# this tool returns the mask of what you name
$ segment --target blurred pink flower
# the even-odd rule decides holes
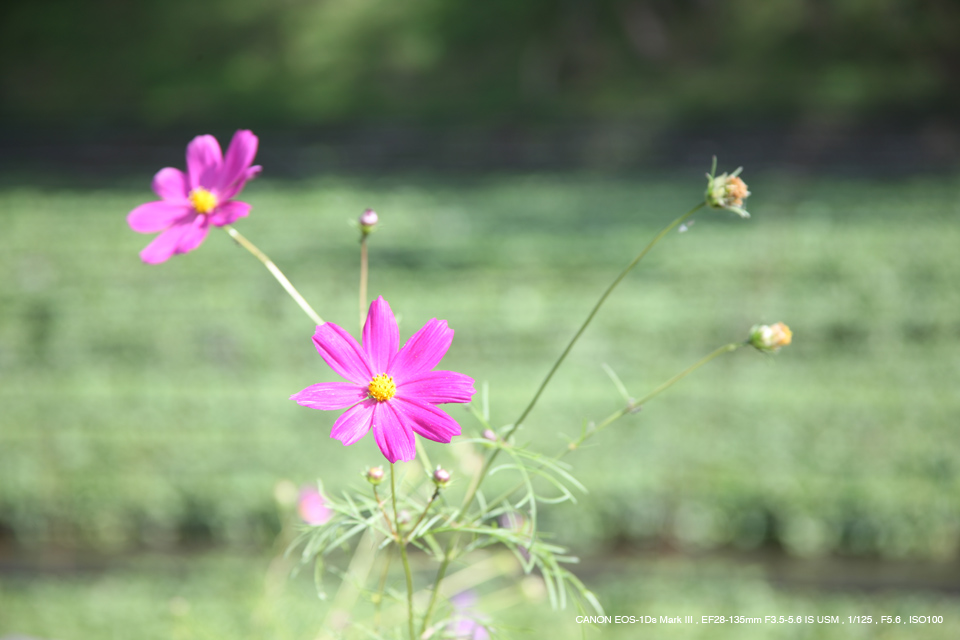
[[[322,525],[329,521],[333,515],[333,511],[328,507],[324,498],[315,488],[306,487],[301,490],[298,505],[298,511],[302,520],[308,524],[313,525]]]
[[[452,597],[450,601],[454,611],[450,621],[447,625],[446,630],[448,636],[457,640],[488,640],[490,635],[483,623],[487,618],[475,610],[478,600],[474,591],[465,591]]]
[[[447,443],[461,432],[459,424],[436,404],[469,402],[475,391],[472,377],[450,371],[430,371],[439,363],[451,344],[454,333],[443,320],[431,319],[400,348],[398,326],[389,305],[381,296],[371,304],[362,335],[362,348],[347,331],[332,323],[318,326],[313,339],[317,350],[330,367],[350,382],[334,382],[315,384],[290,397],[300,405],[319,410],[347,409],[333,424],[331,436],[348,446],[358,441],[372,428],[377,445],[390,462],[413,460],[416,455],[414,433],[437,442]]]
[[[186,148],[187,173],[168,167],[160,170],[153,179],[152,189],[162,199],[141,205],[128,214],[127,222],[133,230],[142,233],[162,232],[139,254],[143,261],[152,264],[164,262],[175,254],[188,252],[198,247],[206,237],[210,225],[223,226],[249,214],[251,206],[243,202],[232,200],[242,189],[246,182],[260,172],[261,166],[251,166],[258,148],[258,138],[249,130],[236,131],[224,158],[216,138],[209,135],[196,136]]]

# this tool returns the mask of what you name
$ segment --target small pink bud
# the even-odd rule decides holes
[[[448,485],[451,479],[450,473],[446,470],[438,466],[432,475],[433,482],[439,487],[444,487]]]
[[[373,467],[367,470],[365,476],[368,481],[371,484],[375,486],[379,485],[384,479],[384,471],[382,465],[377,467]]]
[[[379,220],[378,215],[373,209],[366,209],[359,218],[359,222],[361,229],[364,233],[369,233],[377,225]]]
[[[406,525],[410,523],[412,519],[411,513],[408,510],[404,509],[400,510],[397,516],[397,521],[399,525]]]
[[[490,441],[495,442],[499,439],[497,435],[492,429],[485,429],[482,434],[482,437]]]

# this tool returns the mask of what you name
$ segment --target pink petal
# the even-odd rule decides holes
[[[443,410],[428,403],[413,399],[396,396],[390,401],[404,420],[417,434],[434,441],[444,443],[449,443],[453,436],[460,435],[461,429],[458,423]]]
[[[177,204],[165,201],[153,201],[137,207],[128,214],[127,220],[130,227],[135,231],[142,233],[153,233],[167,229],[180,219],[191,214],[193,210],[189,205]]]
[[[410,378],[421,372],[428,371],[437,365],[448,350],[454,335],[454,331],[449,329],[445,320],[432,319],[410,338],[404,346],[394,357],[390,364],[387,372],[399,380]]]
[[[203,187],[209,190],[217,188],[219,174],[222,163],[222,154],[219,144],[212,135],[202,135],[194,138],[188,146],[187,151],[187,164],[190,188]]]
[[[143,261],[150,264],[158,264],[163,262],[170,258],[176,252],[185,234],[190,231],[193,221],[192,219],[180,221],[159,235],[144,249],[140,252],[140,256]]]
[[[248,215],[252,207],[247,203],[236,201],[227,201],[217,207],[215,211],[210,214],[210,223],[219,227],[228,224],[232,224],[235,220]]]
[[[331,431],[331,437],[340,440],[346,447],[359,441],[370,430],[372,421],[375,415],[377,401],[370,399],[347,409],[335,422]]]
[[[241,191],[247,181],[257,176],[262,171],[262,167],[259,165],[255,165],[245,170],[239,180],[222,192],[221,196],[224,200],[232,198]]]
[[[465,403],[470,401],[475,392],[473,378],[457,372],[449,371],[430,371],[419,374],[413,378],[404,379],[397,387],[397,395],[407,398],[433,404],[448,403]]]
[[[175,168],[168,167],[160,170],[154,177],[152,184],[152,189],[161,199],[176,202],[188,203],[189,188],[187,181],[187,176],[181,171]]]
[[[346,408],[363,400],[369,395],[368,388],[351,383],[341,382],[317,383],[289,397],[302,406],[320,410],[333,410]]]
[[[313,341],[318,351],[328,365],[341,376],[352,382],[361,385],[368,385],[374,376],[368,364],[366,356],[354,338],[342,328],[329,322],[323,325],[318,326],[313,337]]]
[[[415,459],[416,451],[413,431],[404,425],[402,420],[390,402],[378,402],[374,408],[374,413],[372,425],[376,442],[384,456],[392,463],[399,461],[409,461]]]
[[[219,178],[218,190],[226,197],[231,197],[240,190],[230,191],[239,183],[242,188],[241,180],[245,181],[245,173],[251,165],[256,154],[258,146],[258,137],[248,130],[239,130],[234,134],[225,156]]]
[[[373,373],[377,374],[386,372],[393,356],[397,354],[399,343],[399,335],[397,323],[389,305],[381,295],[370,306],[367,318],[363,328],[362,343]]]
[[[207,216],[197,215],[194,219],[187,227],[177,246],[175,253],[186,253],[198,247],[203,241],[207,235],[209,230],[209,221]]]

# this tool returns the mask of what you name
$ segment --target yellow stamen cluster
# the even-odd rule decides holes
[[[725,195],[724,199],[727,206],[735,206],[739,207],[743,205],[743,200],[750,195],[746,184],[740,177],[732,177],[728,179],[724,189]]]
[[[394,397],[396,390],[396,385],[392,377],[385,374],[379,374],[373,378],[368,387],[370,397],[380,402],[384,402]]]
[[[197,213],[202,214],[207,214],[214,210],[218,204],[216,196],[209,191],[201,187],[197,187],[190,192],[188,197]]]

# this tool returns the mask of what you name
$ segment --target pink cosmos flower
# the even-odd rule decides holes
[[[398,326],[389,305],[381,296],[371,304],[362,335],[362,346],[344,329],[332,323],[318,326],[313,338],[317,350],[330,367],[350,382],[334,382],[315,384],[290,397],[300,405],[319,410],[347,409],[333,424],[331,436],[348,446],[358,441],[372,428],[377,445],[390,462],[413,460],[416,455],[414,433],[437,442],[447,443],[461,432],[459,424],[436,404],[446,403],[467,403],[475,392],[472,377],[450,371],[431,371],[443,357],[451,344],[454,333],[443,320],[431,319],[400,348]]]
[[[327,505],[325,500],[321,494],[314,488],[306,487],[301,490],[298,505],[298,512],[302,520],[308,524],[313,525],[322,525],[329,521],[333,516],[333,512]]]
[[[258,138],[249,130],[236,131],[224,158],[216,138],[209,135],[196,136],[186,148],[187,173],[168,167],[160,170],[153,179],[152,188],[161,200],[143,204],[131,211],[127,219],[131,229],[141,233],[162,232],[140,254],[142,261],[152,264],[162,263],[175,254],[188,252],[198,247],[207,235],[210,225],[223,226],[247,215],[251,208],[250,204],[232,200],[242,189],[246,182],[260,172],[261,166],[251,166],[258,147]]]

